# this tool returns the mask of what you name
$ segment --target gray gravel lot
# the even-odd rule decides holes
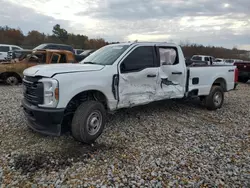
[[[78,187],[125,187],[250,187],[250,84],[240,84],[237,90],[226,94],[225,102],[222,109],[215,111],[208,111],[196,101],[165,101],[131,109],[121,110],[114,115],[110,115],[105,131],[95,144],[91,146],[81,144],[77,142],[69,135],[64,135],[60,137],[48,137],[33,132],[26,127],[26,123],[20,107],[20,101],[22,97],[21,86],[12,87],[1,84],[0,89],[0,187],[16,187]]]

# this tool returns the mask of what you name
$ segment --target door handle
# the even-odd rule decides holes
[[[156,75],[151,74],[149,75],[146,76],[150,78],[156,77]]]
[[[172,72],[173,75],[181,75],[183,73],[181,72]]]

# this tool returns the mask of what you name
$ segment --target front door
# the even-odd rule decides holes
[[[126,56],[118,67],[120,73],[119,76],[119,99],[118,108],[129,107],[141,104],[145,104],[150,102],[154,100],[156,89],[156,85],[158,73],[158,67],[156,61],[155,48],[151,46],[139,45],[133,49],[133,51]]]
[[[180,50],[178,51],[177,47],[165,46],[157,46],[157,50],[159,58],[160,63],[159,72],[159,76],[157,81],[157,85],[156,98],[160,100],[162,99],[181,98],[183,97],[185,93],[186,77],[186,68],[185,64],[183,55]]]

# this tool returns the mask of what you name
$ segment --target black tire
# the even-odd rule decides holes
[[[208,96],[206,96],[205,101],[206,108],[209,110],[215,110],[221,108],[222,105],[224,101],[224,93],[223,89],[219,86],[212,86],[211,90]]]
[[[239,78],[239,82],[245,83],[248,82],[249,78],[247,77],[239,77],[238,80]]]
[[[84,143],[90,144],[94,142],[101,134],[102,133],[105,126],[106,120],[106,111],[103,104],[97,101],[86,101],[81,104],[77,109],[74,115],[72,122],[71,128],[72,136],[77,140]],[[97,121],[98,127],[99,125],[98,130],[94,128],[93,127],[93,132],[90,131],[90,127],[92,127],[96,125],[90,125],[91,123],[89,122],[92,117],[94,118],[91,120],[92,124],[95,124]]]
[[[5,83],[9,85],[13,85],[12,86],[20,84],[19,83],[19,79],[14,75],[10,75],[12,76],[7,76],[5,79]]]

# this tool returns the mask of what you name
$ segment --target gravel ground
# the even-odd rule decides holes
[[[69,135],[58,137],[48,137],[33,132],[27,128],[20,106],[20,100],[22,96],[21,86],[12,87],[0,85],[0,187],[16,187],[136,187],[250,187],[250,96],[250,84],[240,84],[237,90],[226,94],[225,102],[222,109],[215,111],[208,111],[196,101],[166,101],[120,111],[109,117],[108,123],[104,132],[94,145],[89,146],[78,143]]]

